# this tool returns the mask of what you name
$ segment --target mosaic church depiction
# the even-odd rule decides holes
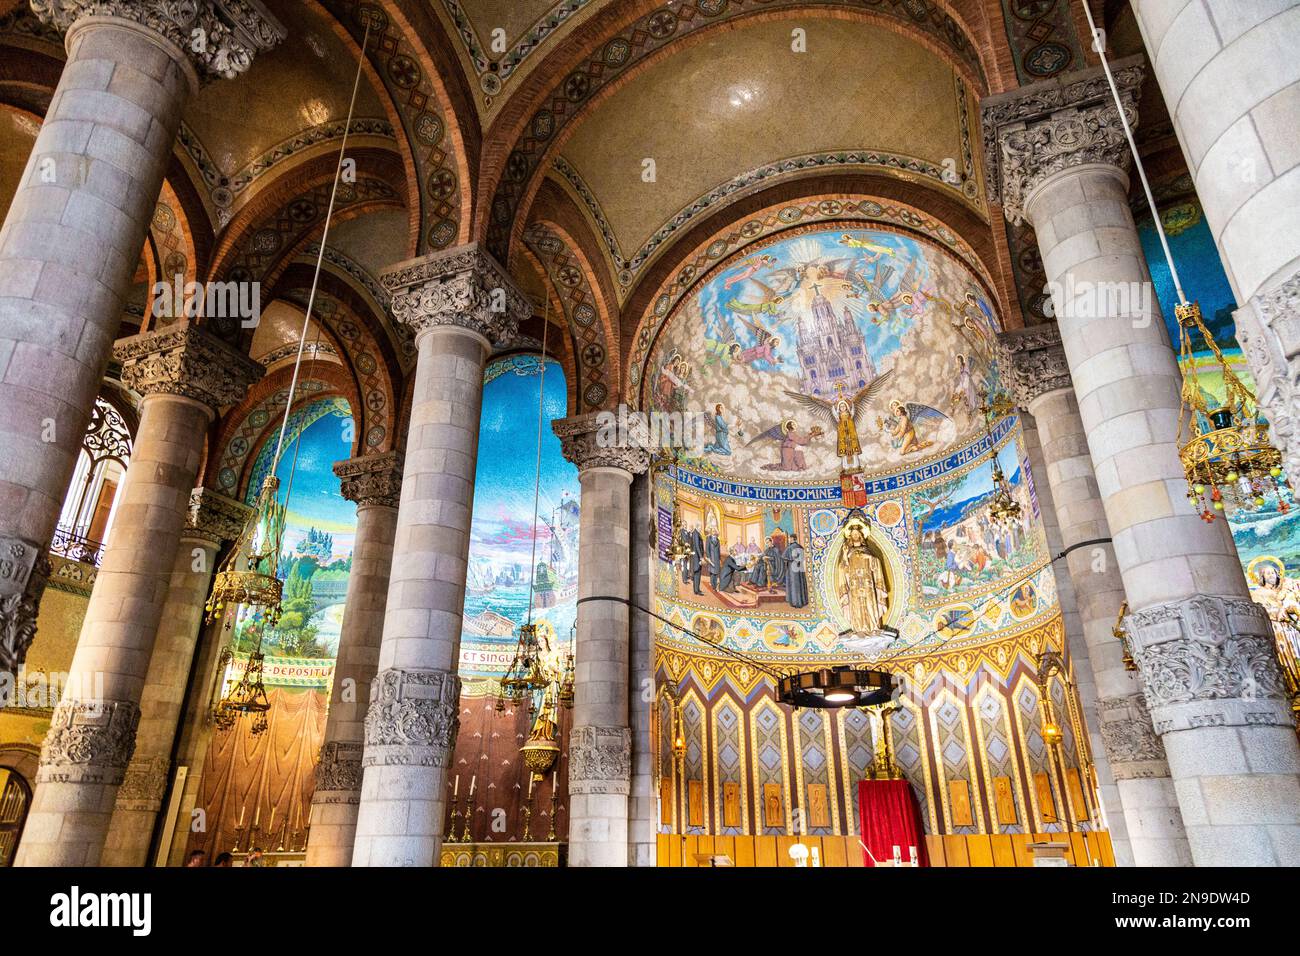
[[[1035,866],[1279,866],[1300,864],[1300,485],[1297,324],[1300,320],[1300,1],[1110,0],[318,0],[0,0],[0,866]]]

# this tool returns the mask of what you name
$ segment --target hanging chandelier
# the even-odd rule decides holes
[[[1001,468],[996,447],[993,438],[993,426],[995,421],[1004,417],[1012,412],[1013,404],[1003,395],[990,396],[987,391],[981,391],[982,402],[980,409],[984,416],[986,425],[986,433],[990,447],[990,455],[994,493],[988,507],[989,515],[999,528],[1004,528],[1018,520],[1021,514],[1021,506],[1014,498],[1010,485]]]
[[[1266,424],[1259,420],[1256,398],[1231,368],[1204,323],[1198,302],[1183,302],[1176,307],[1180,342],[1179,365],[1183,376],[1178,438],[1179,451],[1188,484],[1188,500],[1207,523],[1228,507],[1252,510],[1266,505],[1270,497],[1276,500],[1281,514],[1290,510],[1281,492],[1281,455],[1268,441]],[[1213,408],[1199,380],[1198,343],[1209,349],[1224,385],[1224,401]]]
[[[672,458],[662,455],[657,456],[651,465],[651,479],[662,473],[669,474],[672,494],[672,504],[668,546],[663,550],[664,557],[672,567],[679,568],[690,558],[693,552],[682,536],[682,524],[676,491],[677,452],[675,450]],[[657,541],[658,527],[652,520],[652,531]]]

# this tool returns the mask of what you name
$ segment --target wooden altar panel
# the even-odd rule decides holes
[[[1012,782],[1009,777],[1003,776],[994,778],[994,795],[997,824],[1002,825],[1015,825],[1018,821],[1018,817]]]
[[[723,794],[722,821],[724,827],[733,828],[739,828],[741,824],[740,797],[740,787],[738,783],[731,782],[723,784]]]
[[[755,842],[757,838],[752,836],[740,836],[735,838],[734,850],[736,867],[753,867],[758,865],[756,861]]]
[[[992,848],[988,835],[970,835],[966,837],[969,865],[973,867],[991,867],[995,865]]]
[[[1033,777],[1033,781],[1038,800],[1040,815],[1043,823],[1058,823],[1058,817],[1053,796],[1050,780],[1047,773],[1035,773]]]
[[[1066,775],[1066,779],[1070,797],[1077,820],[1086,820],[1089,814],[1087,801],[1086,801],[1080,773],[1078,768],[1068,768]]]
[[[694,779],[688,781],[688,824],[693,827],[704,827],[703,784],[701,780]]]
[[[817,828],[827,828],[831,826],[827,791],[827,787],[823,784],[808,784],[807,791],[809,826]]]
[[[1016,867],[1018,863],[1016,857],[1011,834],[991,835],[990,844],[993,855],[994,865],[998,867]]]
[[[781,785],[776,783],[768,783],[763,786],[764,808],[764,817],[765,825],[769,827],[781,827],[785,826],[782,789]]]
[[[944,837],[941,835],[926,835],[925,838],[927,845],[928,853],[931,865],[936,867],[948,865],[944,848]]]
[[[968,781],[958,779],[950,781],[949,788],[952,822],[954,826],[975,826],[974,822]]]
[[[673,786],[670,778],[664,777],[660,783],[660,824],[666,826],[672,826],[673,820]]]
[[[952,867],[964,867],[970,865],[966,837],[961,835],[945,835],[943,838],[945,851],[946,865]]]

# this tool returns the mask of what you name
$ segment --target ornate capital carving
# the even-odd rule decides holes
[[[247,505],[207,488],[199,487],[192,490],[184,535],[204,539],[219,547],[223,542],[237,539],[252,511]]]
[[[330,741],[322,746],[316,770],[316,788],[312,803],[335,804],[343,803],[352,804],[359,803],[363,772],[362,763],[364,746],[360,742]]]
[[[363,766],[389,765],[446,766],[452,755],[459,722],[460,679],[458,674],[433,670],[406,670],[391,667],[379,673],[372,684],[370,704],[365,720],[365,745]]]
[[[569,760],[569,793],[608,794],[628,794],[630,790],[630,731],[628,727],[611,727],[584,726],[573,728],[570,733],[568,748]]]
[[[264,375],[265,369],[259,364],[210,334],[193,326],[144,333],[118,340],[113,349],[114,358],[123,365],[121,379],[128,387],[145,396],[157,394],[178,395],[202,402],[215,410],[240,402],[250,386]]]
[[[1032,84],[985,99],[982,104],[983,140],[990,201],[1001,203],[1008,220],[1018,223],[1025,219],[1025,199],[1046,177],[1065,168],[1092,163],[1104,163],[1126,170],[1130,156],[1119,114],[1103,71],[1095,68]],[[1137,126],[1137,105],[1144,69],[1140,55],[1119,61],[1112,69],[1129,124]]]
[[[15,537],[0,537],[0,673],[16,674],[24,661],[27,651],[34,639],[40,600],[53,568],[43,546]],[[0,687],[0,707],[9,704],[2,697],[10,683],[4,682]]]
[[[31,0],[31,9],[41,21],[63,32],[87,17],[113,17],[130,21],[158,33],[188,55],[195,69],[204,76],[232,79],[248,69],[256,53],[271,49],[287,36],[286,28],[257,0]]]
[[[615,467],[634,475],[644,472],[649,467],[649,449],[644,427],[635,416],[605,411],[600,411],[552,421],[552,431],[560,439],[564,456],[578,467],[580,472],[594,467]]]
[[[160,809],[166,788],[170,767],[168,759],[160,755],[150,757],[133,756],[127,767],[124,778],[116,796],[115,806],[121,809],[143,811],[156,811]]]
[[[408,326],[417,334],[441,326],[456,326],[478,333],[493,345],[512,340],[517,334],[519,322],[532,313],[532,306],[504,269],[487,251],[474,243],[437,252],[393,266],[380,276],[381,284],[391,297],[391,312],[396,323]]]
[[[1152,778],[1170,776],[1162,740],[1155,732],[1146,702],[1140,693],[1125,697],[1101,699],[1099,703],[1100,730],[1105,751],[1115,779]]]
[[[335,475],[341,479],[340,493],[344,498],[361,506],[378,505],[396,508],[399,502],[402,484],[403,453],[395,451],[383,454],[363,456],[335,463],[333,467]]]
[[[1129,629],[1130,648],[1140,672],[1155,731],[1159,734],[1208,726],[1293,725],[1276,657],[1274,630],[1264,609],[1251,600],[1198,595],[1183,600],[1149,607],[1131,614]]]
[[[1051,392],[1072,387],[1069,367],[1061,342],[1059,328],[1055,325],[1042,325],[1000,333],[997,338],[997,358],[1004,380],[1008,384],[1018,406],[1027,410],[1034,399]]]
[[[44,743],[36,782],[57,782],[119,785],[123,782],[134,748],[140,713],[139,705],[132,701],[98,700],[78,700],[66,697],[56,705]]]

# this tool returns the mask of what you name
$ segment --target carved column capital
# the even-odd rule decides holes
[[[1292,727],[1289,705],[1276,659],[1274,630],[1264,608],[1250,600],[1198,595],[1178,601],[1149,607],[1131,614],[1128,628],[1130,647],[1140,672],[1155,731],[1160,734],[1201,727],[1268,725]]]
[[[139,705],[132,701],[100,700],[81,700],[65,696],[56,706],[44,742],[36,783],[48,782],[120,785],[125,777],[134,748],[140,713]]]
[[[248,506],[208,488],[198,487],[191,494],[187,518],[183,536],[202,539],[218,548],[222,543],[237,539],[253,509]]]
[[[569,792],[591,794],[629,794],[630,790],[631,767],[630,754],[631,735],[628,727],[581,726],[572,728],[568,744],[569,766]]]
[[[392,765],[445,767],[451,759],[459,723],[460,678],[457,674],[438,670],[421,670],[391,668],[378,672],[372,684],[370,702],[365,721],[365,745],[363,766]]]
[[[990,201],[1000,203],[1009,221],[1023,222],[1028,197],[1039,184],[1061,169],[1100,162],[1127,171],[1130,152],[1115,103],[1103,70],[1094,68],[1018,88],[982,100],[983,140]],[[1121,60],[1112,68],[1130,126],[1137,126],[1137,101],[1144,72],[1141,55]]]
[[[396,323],[410,327],[416,335],[434,328],[446,326],[460,327],[479,334],[494,346],[517,336],[518,323],[531,314],[532,304],[517,287],[504,268],[484,249],[475,242],[467,245],[440,251],[395,265],[380,275],[381,284],[391,297],[391,314]]]
[[[997,336],[997,359],[1003,378],[1018,406],[1028,411],[1032,402],[1044,394],[1073,387],[1069,367],[1061,342],[1059,328],[1053,324],[1006,331]]]
[[[363,772],[363,744],[358,742],[330,741],[322,746],[316,770],[316,787],[312,803],[331,804],[359,804]]]
[[[0,536],[0,673],[17,673],[35,636],[40,601],[52,570],[45,546],[19,538]],[[9,704],[0,693],[0,707]],[[2,692],[10,683],[5,681]]]
[[[1169,773],[1163,742],[1153,728],[1152,719],[1143,695],[1139,693],[1124,697],[1099,699],[1100,732],[1113,777],[1118,780],[1125,779],[1168,777]]]
[[[340,494],[346,499],[354,502],[359,506],[379,505],[394,508],[399,504],[402,483],[403,453],[395,451],[382,454],[362,456],[334,463],[333,471],[341,481]]]
[[[155,812],[161,808],[170,769],[169,759],[160,755],[149,757],[133,756],[129,762],[121,785],[117,793],[115,805],[118,809]]]
[[[154,394],[177,395],[200,401],[215,411],[241,401],[252,384],[260,379],[265,370],[262,366],[207,332],[191,325],[140,334],[118,340],[113,347],[113,358],[122,364],[121,379],[126,386],[147,397]]]
[[[64,33],[91,17],[107,17],[128,21],[162,36],[181,51],[201,76],[232,79],[248,69],[257,53],[271,49],[287,36],[287,31],[259,0],[31,0],[30,5],[37,18]]]
[[[646,438],[637,424],[638,419],[605,411],[599,411],[552,421],[552,430],[560,440],[564,456],[582,472],[590,468],[603,467],[618,468],[633,475],[645,472],[649,465],[649,454]]]

